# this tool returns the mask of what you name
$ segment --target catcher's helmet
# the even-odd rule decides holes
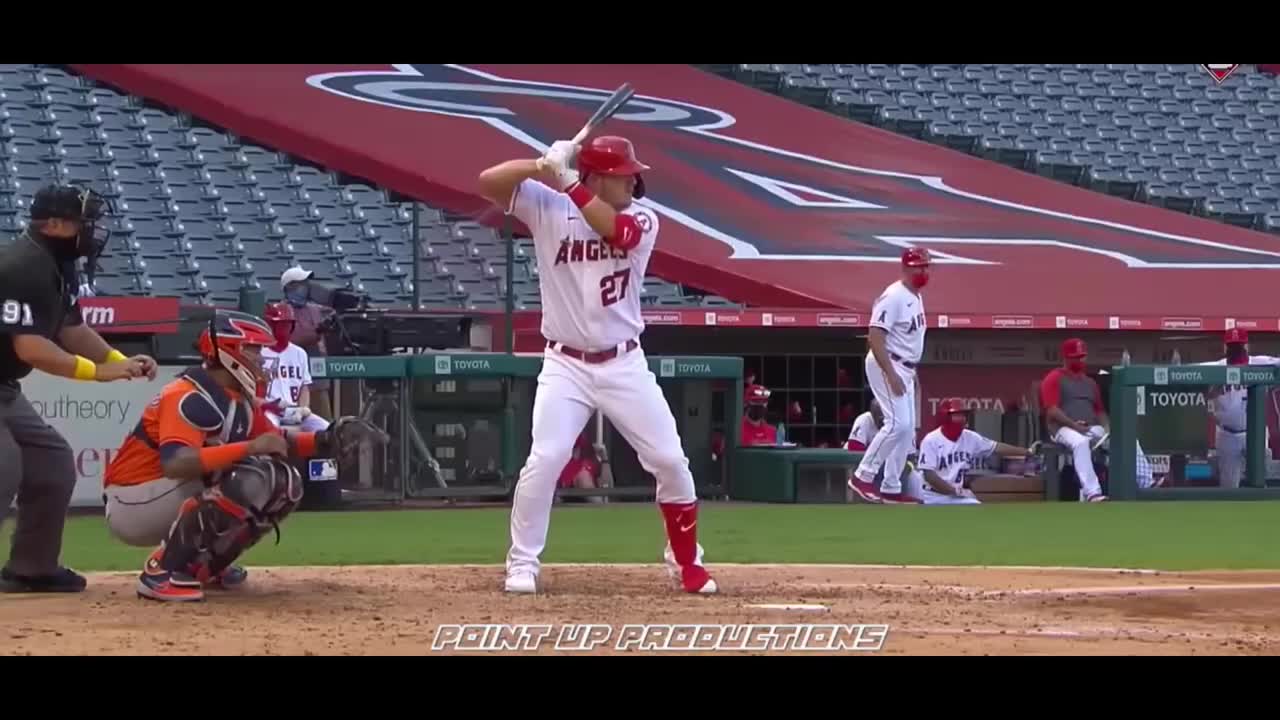
[[[578,154],[578,168],[583,181],[592,173],[616,176],[635,175],[636,185],[632,196],[638,199],[644,196],[644,184],[641,173],[651,169],[637,159],[632,143],[627,139],[617,136],[600,136],[591,140]]]
[[[744,393],[745,403],[747,406],[758,405],[767,405],[772,392],[762,385],[752,384],[747,387]]]
[[[1079,338],[1069,338],[1062,343],[1061,349],[1061,353],[1064,358],[1071,359],[1079,358],[1087,356],[1088,350],[1085,341]]]
[[[32,221],[57,219],[80,223],[81,227],[76,238],[76,255],[86,258],[85,271],[91,283],[97,270],[98,260],[107,247],[111,231],[102,221],[105,217],[114,213],[114,207],[110,200],[90,188],[67,184],[50,184],[38,190],[31,201],[30,216]]]
[[[1248,342],[1248,331],[1242,328],[1236,327],[1225,331],[1224,336],[1224,344],[1244,344]]]
[[[912,247],[905,250],[902,255],[901,262],[904,267],[928,267],[931,263],[931,259],[929,251],[925,248],[918,248]]]
[[[245,346],[265,347],[274,344],[273,334],[261,320],[252,315],[236,311],[217,310],[209,325],[201,334],[196,347],[204,360],[214,367],[219,367],[229,372],[237,381],[249,397],[256,396],[259,382],[266,379],[260,364],[249,358],[245,353]]]

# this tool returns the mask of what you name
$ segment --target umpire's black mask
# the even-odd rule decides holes
[[[51,251],[61,263],[72,263],[79,258],[86,258],[85,272],[91,283],[97,267],[97,260],[105,249],[110,235],[109,229],[100,223],[112,209],[109,201],[91,189],[70,185],[48,185],[36,193],[31,206],[31,221],[39,228],[48,220],[59,220],[78,224],[78,230],[74,236],[53,237],[39,229],[34,228],[33,237]]]

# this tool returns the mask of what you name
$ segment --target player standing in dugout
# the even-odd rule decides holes
[[[111,208],[104,198],[91,190],[69,185],[50,185],[38,191],[32,200],[29,227],[0,251],[0,514],[0,527],[16,495],[19,501],[17,521],[7,564],[0,571],[0,592],[81,592],[87,585],[84,577],[59,564],[66,513],[77,479],[73,453],[67,441],[41,417],[22,393],[20,382],[33,368],[57,376],[84,381],[105,382],[139,377],[156,378],[156,362],[144,354],[128,358],[108,345],[96,331],[84,324],[77,301],[77,260],[84,257],[90,278],[107,241],[109,230],[98,223]]]

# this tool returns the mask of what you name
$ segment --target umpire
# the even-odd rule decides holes
[[[77,301],[77,260],[85,257],[90,274],[106,244],[108,229],[98,223],[110,208],[104,198],[91,190],[69,185],[50,185],[38,191],[32,201],[29,228],[0,250],[0,526],[17,496],[18,514],[8,561],[0,572],[0,592],[80,592],[87,586],[83,577],[59,564],[65,518],[77,478],[72,450],[66,440],[37,413],[22,392],[19,381],[34,368],[52,375],[84,381],[109,381],[155,375],[156,361],[146,356],[127,357],[110,347],[96,331],[84,324]]]

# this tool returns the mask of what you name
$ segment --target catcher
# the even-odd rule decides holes
[[[301,475],[287,458],[347,456],[364,439],[386,442],[387,435],[357,418],[342,418],[321,432],[281,431],[266,417],[256,391],[265,378],[261,362],[262,347],[275,343],[271,332],[260,319],[244,313],[219,310],[197,342],[203,365],[190,368],[168,384],[147,408],[103,476],[108,530],[121,541],[134,546],[160,545],[149,556],[137,583],[138,596],[163,601],[202,601],[205,588],[230,588],[244,583],[248,572],[232,563],[273,527],[279,540],[278,523],[299,505],[303,490]]]

